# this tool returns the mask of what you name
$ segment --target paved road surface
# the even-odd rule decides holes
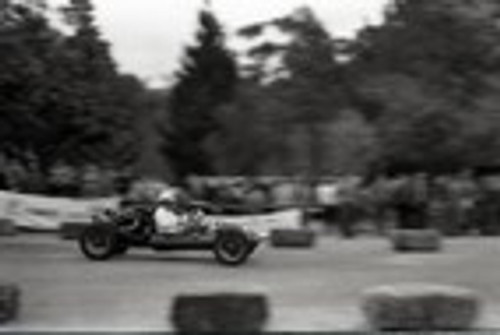
[[[102,263],[88,261],[80,255],[74,242],[61,240],[51,235],[22,235],[0,238],[0,280],[17,282],[23,288],[23,308],[20,320],[7,326],[6,330],[172,330],[167,315],[171,301],[178,293],[203,292],[255,292],[268,294],[272,310],[272,317],[267,330],[315,330],[319,331],[338,330],[363,330],[363,322],[359,309],[360,295],[363,290],[374,285],[414,281],[461,285],[478,290],[486,303],[485,315],[480,326],[500,328],[500,239],[467,238],[448,241],[444,253],[423,255],[398,254],[392,253],[386,240],[373,237],[347,241],[332,237],[324,237],[314,250],[292,250],[261,248],[245,267],[229,268],[218,265],[208,253],[177,252],[160,254],[145,250],[134,251],[125,257]]]

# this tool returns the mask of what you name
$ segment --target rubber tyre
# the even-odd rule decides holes
[[[103,261],[108,259],[115,255],[119,245],[116,232],[112,225],[93,225],[86,228],[79,237],[79,246],[82,253],[90,260]]]
[[[216,260],[220,263],[225,265],[236,266],[245,262],[250,254],[252,249],[251,244],[247,237],[244,233],[237,231],[220,232],[215,242],[213,250]]]

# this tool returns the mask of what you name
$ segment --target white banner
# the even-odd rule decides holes
[[[231,215],[213,215],[209,216],[209,219],[217,222],[230,223],[248,228],[256,232],[261,235],[267,235],[272,229],[294,229],[302,227],[302,211],[298,209],[289,209],[267,214],[255,215],[229,216]]]
[[[113,208],[117,206],[118,202],[118,198],[85,199],[85,200],[66,198],[40,196],[36,195],[28,195],[9,192],[0,192],[0,218],[12,219],[18,227],[29,228],[39,230],[57,230],[63,222],[91,222],[91,218],[93,214],[105,208]]]
[[[77,199],[20,194],[11,192],[4,192],[0,191],[0,218],[12,219],[17,226],[23,228],[29,228],[39,230],[57,230],[63,222],[69,222],[90,223],[92,215],[101,210],[107,208],[117,208],[119,198],[111,198],[89,199],[83,200]],[[217,215],[209,216],[209,220],[220,222],[226,222],[249,228],[260,234],[266,234],[273,229],[287,228],[291,229],[300,227],[302,222],[302,212],[298,209],[290,209],[267,214],[234,216],[230,215]]]

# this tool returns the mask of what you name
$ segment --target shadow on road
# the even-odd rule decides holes
[[[247,268],[252,267],[256,264],[256,260],[252,258],[248,259],[247,262],[242,265],[234,267],[220,264],[214,258],[211,253],[205,253],[189,252],[177,253],[165,252],[167,253],[137,254],[129,254],[119,257],[114,258],[108,262],[118,262],[124,264],[141,264],[150,264],[154,263],[167,265],[170,264],[176,265],[181,264],[193,264],[207,266],[212,268],[215,267],[231,269],[240,268]]]
[[[153,262],[184,263],[188,263],[217,265],[215,259],[209,254],[199,255],[201,254],[172,254],[155,253],[151,254],[130,254],[115,258],[109,261],[112,262]]]

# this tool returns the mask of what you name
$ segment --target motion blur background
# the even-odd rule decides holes
[[[244,211],[260,212],[274,206],[306,206],[313,214],[339,204],[355,202],[358,207],[376,208],[396,180],[405,174],[424,173],[444,190],[445,200],[455,209],[461,196],[455,196],[456,183],[482,189],[465,194],[485,194],[487,188],[489,200],[496,197],[500,142],[499,93],[500,89],[499,4],[494,1],[361,1],[351,5],[343,1],[287,1],[276,4],[243,2],[237,6],[221,1],[165,1],[160,7],[151,0],[137,5],[108,2],[94,5],[90,0],[55,1],[32,0],[0,1],[0,187],[8,191],[70,197],[97,197],[129,194],[135,183],[162,183],[180,185],[196,198],[245,207]]]

